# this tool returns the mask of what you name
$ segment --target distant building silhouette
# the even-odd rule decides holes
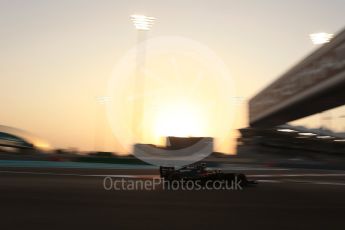
[[[21,149],[38,149],[43,150],[48,148],[49,144],[45,141],[26,131],[8,126],[0,125],[0,146]]]

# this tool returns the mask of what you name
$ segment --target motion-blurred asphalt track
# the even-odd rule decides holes
[[[106,191],[103,187],[103,180],[106,174],[119,177],[131,176],[136,177],[158,177],[158,169],[106,169],[66,168],[8,167],[0,166],[0,191],[1,229],[136,229],[286,229],[344,229],[345,197],[345,171],[269,168],[249,166],[236,168],[237,172],[244,172],[252,179],[258,180],[259,184],[255,187],[251,187],[240,191],[168,191],[160,189],[153,191]]]

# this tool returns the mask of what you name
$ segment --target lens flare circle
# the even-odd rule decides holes
[[[160,150],[151,146],[137,145],[135,153],[132,148],[137,138],[131,127],[134,101],[141,99],[148,101],[161,100],[156,106],[159,111],[155,113],[146,114],[144,121],[155,120],[151,122],[144,122],[141,128],[145,131],[151,129],[162,135],[186,136],[191,135],[201,135],[214,137],[216,141],[216,146],[220,146],[229,137],[235,114],[236,106],[232,99],[236,96],[234,83],[224,62],[209,48],[205,45],[189,38],[174,36],[161,36],[148,39],[129,50],[115,66],[111,77],[108,83],[108,97],[112,98],[111,103],[107,103],[107,117],[114,136],[121,145],[123,152],[134,152],[135,156],[142,160],[154,165],[177,166],[187,165],[203,159],[212,153],[213,144],[210,138],[205,138],[194,145],[181,150]],[[205,99],[201,93],[202,102],[198,104],[210,106],[201,110],[195,109],[189,113],[190,106],[194,105],[192,100],[185,107],[187,112],[183,119],[185,123],[179,126],[177,121],[182,120],[180,115],[170,115],[169,108],[173,107],[176,100],[186,103],[189,99],[183,95],[166,96],[170,87],[145,90],[144,95],[136,94],[133,86],[138,64],[138,50],[148,50],[144,57],[145,65],[152,60],[163,59],[167,56],[174,60],[182,56],[194,63],[200,73],[201,78],[196,78],[192,86],[187,85],[182,91],[187,93],[194,94],[199,82],[206,81],[212,91],[216,94],[215,98]],[[145,78],[153,79],[157,76],[158,85],[167,85],[171,84],[170,80],[164,78],[164,74],[152,74],[152,72],[159,71],[159,66],[156,68],[149,64],[144,66]],[[176,123],[169,124],[158,114],[169,114]],[[212,125],[212,131],[208,132],[199,127],[204,123]],[[186,74],[176,74],[178,80],[184,82]],[[172,60],[171,69],[177,73],[178,66]],[[154,127],[145,127],[146,123],[150,124]],[[164,131],[175,128],[169,133]],[[155,106],[151,106],[151,111],[155,110]],[[191,95],[194,99],[200,96]],[[207,113],[208,117],[201,119]]]

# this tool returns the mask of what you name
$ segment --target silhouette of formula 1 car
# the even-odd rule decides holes
[[[182,182],[195,181],[193,182],[199,181],[200,185],[205,186],[207,182],[218,182],[222,183],[226,182],[230,184],[236,183],[242,187],[258,184],[254,181],[250,181],[244,174],[236,173],[226,173],[219,170],[213,170],[207,169],[205,163],[195,164],[186,166],[180,169],[176,169],[173,167],[168,167],[160,166],[160,174],[161,178],[162,178],[168,182],[179,181],[179,182],[184,181]]]

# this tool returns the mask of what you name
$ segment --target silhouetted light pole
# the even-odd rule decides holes
[[[106,138],[105,134],[106,126],[105,120],[106,120],[104,108],[108,102],[109,103],[111,101],[111,97],[107,96],[100,96],[96,97],[96,99],[97,103],[102,107],[98,109],[95,115],[95,134],[94,147],[95,151],[105,151],[105,148],[107,144],[106,142]]]
[[[142,136],[143,123],[144,113],[144,98],[145,78],[145,74],[144,70],[145,66],[146,50],[145,40],[146,40],[147,33],[151,28],[155,20],[155,17],[149,17],[142,15],[131,15],[131,19],[134,25],[137,30],[138,35],[137,46],[136,69],[133,97],[132,129],[133,135],[135,138],[135,142],[140,143]]]

